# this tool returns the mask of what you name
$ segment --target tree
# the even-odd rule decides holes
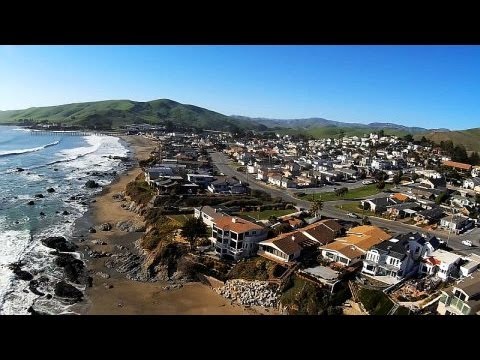
[[[348,188],[344,187],[340,188],[335,190],[336,197],[337,195],[338,197],[346,195],[348,192]]]
[[[188,240],[190,244],[193,250],[196,240],[200,237],[206,235],[207,231],[207,227],[200,218],[194,218],[192,217],[187,220],[181,229],[181,235]]]
[[[310,214],[311,214],[316,217],[321,210],[322,210],[323,206],[323,202],[320,200],[314,200],[311,206],[310,210]]]
[[[341,139],[345,137],[345,133],[344,129],[340,129],[339,133],[338,138]]]
[[[393,183],[395,184],[399,184],[403,175],[402,171],[399,171],[398,173],[394,175],[393,179]]]
[[[435,203],[438,205],[445,201],[447,199],[448,195],[448,193],[447,192],[443,192],[439,194],[435,200]]]
[[[281,223],[281,224],[275,227],[273,231],[274,235],[277,236],[283,233],[286,233],[292,231],[292,227],[287,223]]]
[[[476,152],[472,152],[468,160],[469,164],[474,165],[478,165],[480,162],[480,157],[478,153]]]
[[[368,217],[369,216],[364,216],[362,220],[362,225],[371,225],[371,223]]]
[[[378,182],[376,186],[377,188],[377,189],[381,190],[385,188],[385,182],[383,181],[379,181],[381,182]]]
[[[385,136],[384,131],[383,129],[382,129],[377,132],[379,133],[377,133],[379,138],[380,138]]]
[[[404,136],[403,139],[408,142],[413,142],[414,140],[413,136],[410,134],[408,134]]]

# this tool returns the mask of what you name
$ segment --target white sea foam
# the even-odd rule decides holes
[[[22,149],[8,150],[0,151],[0,157],[12,155],[18,155],[27,153],[36,152],[46,148],[49,147],[57,145],[61,141],[56,141],[45,145],[33,148]]]
[[[12,282],[14,275],[8,267],[8,265],[21,259],[27,248],[30,243],[31,238],[28,230],[19,231],[15,230],[9,230],[3,231],[5,226],[5,222],[0,223],[0,244],[0,314],[10,314],[8,307],[4,309],[5,301],[6,297],[13,295],[15,292],[15,296],[24,297],[29,296],[28,294],[21,292],[14,291],[12,288]],[[22,312],[14,312],[18,314]],[[32,299],[36,297],[37,296],[33,296]]]

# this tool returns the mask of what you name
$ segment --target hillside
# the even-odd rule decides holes
[[[428,131],[427,129],[418,127],[409,127],[392,123],[378,123],[378,122],[366,124],[335,121],[322,118],[289,119],[280,119],[252,118],[234,115],[234,118],[253,121],[270,127],[277,127],[307,130],[315,129],[328,128],[332,130],[341,128],[351,133],[351,135],[357,135],[370,132],[371,131],[377,131],[381,129],[390,130],[393,135],[398,130],[401,134],[412,133],[410,134],[422,133]],[[322,131],[314,130],[313,133],[317,132],[322,133]],[[330,133],[333,131],[326,131],[326,133]]]
[[[426,138],[433,141],[438,144],[442,141],[446,141],[451,140],[454,145],[464,145],[467,151],[475,151],[480,152],[480,128],[474,128],[470,129],[458,131],[440,131],[430,132],[425,135]]]
[[[172,121],[175,125],[217,130],[235,130],[239,128],[257,130],[264,130],[266,127],[249,120],[239,121],[225,115],[196,106],[183,104],[167,99],[161,99],[148,102],[138,102],[127,100],[113,100],[70,104],[45,107],[38,107],[21,110],[0,111],[0,123],[16,123],[24,119],[39,121],[46,120],[50,122],[61,122],[65,124],[76,125],[99,128],[116,128],[123,125],[138,123],[161,124],[168,120]]]
[[[423,135],[432,130],[389,123],[372,123],[368,124],[348,123],[319,118],[297,119],[275,119],[255,118],[240,116],[228,116],[198,106],[183,104],[167,99],[160,99],[147,102],[139,102],[128,100],[113,100],[68,104],[56,106],[37,107],[21,110],[0,111],[0,124],[21,123],[26,120],[57,122],[68,125],[75,125],[98,129],[109,129],[135,123],[164,124],[169,122],[182,127],[230,131],[246,130],[263,131],[268,130],[286,134],[302,134],[316,138],[337,137],[342,133],[346,136],[356,135],[360,136],[383,129],[385,134],[403,136],[407,134]],[[478,140],[474,140],[476,135],[473,128],[465,136],[461,136],[456,140],[474,150],[478,145]],[[431,134],[436,138],[443,136],[448,137],[462,132],[445,132],[440,131]]]

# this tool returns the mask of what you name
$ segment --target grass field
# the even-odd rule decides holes
[[[186,214],[188,215],[182,214],[179,214],[175,215],[168,215],[168,217],[174,220],[179,223],[180,227],[181,225],[182,227],[187,220],[187,219],[193,217],[193,215],[191,214]]]
[[[360,216],[371,216],[375,214],[371,211],[363,210],[359,207],[359,202],[348,202],[350,203],[345,203],[336,207],[344,211],[354,213]]]
[[[371,184],[358,188],[349,190],[349,192],[345,196],[341,197],[337,196],[334,192],[328,192],[312,194],[305,194],[298,196],[299,198],[311,201],[316,200],[328,201],[343,200],[341,199],[350,200],[364,198],[371,196],[383,191],[390,189],[393,186],[390,184],[385,184],[385,188],[381,190],[377,189],[375,184]]]
[[[296,210],[294,209],[287,209],[283,210],[266,210],[259,212],[255,211],[245,212],[238,213],[238,214],[243,215],[250,216],[256,219],[263,220],[268,220],[272,215],[278,217],[290,214],[296,212]]]

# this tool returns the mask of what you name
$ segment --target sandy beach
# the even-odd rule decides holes
[[[126,315],[130,314],[141,315],[153,314],[172,315],[218,315],[251,314],[258,313],[253,309],[233,304],[228,300],[219,295],[208,286],[200,283],[190,283],[178,289],[163,290],[166,283],[158,282],[140,282],[127,279],[124,275],[106,267],[105,262],[109,257],[97,258],[91,258],[85,256],[87,266],[93,278],[93,286],[86,291],[86,300],[75,305],[74,311],[81,314],[96,315]],[[143,218],[121,207],[122,202],[113,199],[113,195],[124,191],[126,184],[133,180],[142,170],[137,166],[120,175],[118,180],[105,188],[92,205],[89,216],[95,228],[106,222],[113,224],[126,220],[131,220],[141,223]],[[133,251],[135,241],[144,233],[132,233],[122,232],[114,226],[111,231],[98,231],[92,234],[88,234],[88,240],[80,244],[84,254],[88,249],[113,253],[118,252],[116,245],[122,245]],[[147,159],[156,146],[151,140],[138,136],[129,136],[123,138],[130,146],[137,160]],[[95,274],[99,272],[107,274],[111,277],[106,279]],[[92,244],[94,240],[107,245]]]

